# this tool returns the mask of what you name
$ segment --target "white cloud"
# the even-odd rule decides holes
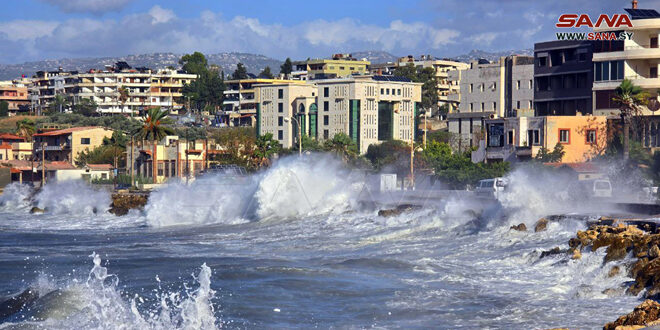
[[[176,16],[172,10],[166,9],[163,8],[158,5],[156,5],[149,10],[149,14],[153,17],[153,24],[164,23],[168,22],[173,19],[177,17]]]
[[[14,41],[25,39],[33,39],[44,36],[50,35],[58,25],[58,23],[54,21],[21,20],[13,20],[15,21],[0,22],[0,33],[4,33],[7,35],[7,39]]]
[[[119,11],[122,9],[134,0],[42,0],[40,1],[48,3],[57,7],[64,12],[84,12],[96,14],[101,14],[112,11]]]

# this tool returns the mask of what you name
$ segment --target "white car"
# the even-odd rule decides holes
[[[492,179],[488,179],[480,180],[475,190],[476,195],[480,197],[498,198],[501,193],[504,192],[509,182],[504,178],[494,178]]]
[[[600,198],[611,198],[612,196],[612,189],[610,181],[606,179],[599,179],[593,181],[593,197]]]

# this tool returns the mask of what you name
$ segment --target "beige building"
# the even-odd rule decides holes
[[[303,61],[299,61],[293,62],[294,69],[297,75],[302,75],[302,72],[306,72],[305,79],[309,80],[322,79],[329,79],[347,77],[354,75],[364,75],[369,73],[368,68],[370,62],[365,59],[360,60],[353,58],[351,54],[334,54],[331,59],[311,59]]]
[[[76,127],[39,133],[34,135],[33,144],[34,144],[33,151],[35,159],[42,160],[42,153],[47,161],[65,161],[74,165],[79,153],[85,150],[92,150],[96,147],[102,145],[104,138],[111,138],[113,131],[103,127],[91,127]]]
[[[450,101],[449,94],[459,92],[459,85],[452,82],[449,78],[449,72],[459,70],[465,70],[469,68],[471,64],[445,59],[437,59],[430,55],[422,55],[417,59],[412,56],[403,57],[398,59],[397,64],[398,67],[412,65],[418,68],[430,68],[434,69],[436,78],[438,79],[438,107],[447,106],[450,113],[457,108],[458,104],[453,98]]]
[[[448,116],[448,123],[449,131],[457,135],[465,146],[472,146],[476,144],[475,134],[480,133],[484,125],[483,120],[504,117],[533,116],[533,100],[534,92],[533,81],[534,77],[533,56],[514,56],[503,57],[496,63],[491,63],[483,60],[473,61],[468,69],[449,71],[448,78],[454,86],[459,87],[448,95],[449,102],[459,105]]]
[[[357,145],[360,153],[366,153],[368,146],[392,139],[408,141],[414,137],[417,125],[418,104],[421,100],[421,84],[411,82],[401,78],[384,76],[355,76],[350,78],[340,79],[320,80],[304,84],[286,84],[266,86],[258,86],[259,104],[257,115],[257,131],[259,135],[270,133],[286,148],[292,147],[297,139],[297,124],[301,125],[303,134],[321,140],[332,139],[337,133],[343,133],[349,136]],[[286,119],[293,117],[297,120]]]
[[[193,177],[207,168],[209,146],[207,140],[198,140],[192,141],[180,140],[178,136],[167,136],[156,144],[156,175],[157,183],[162,183],[172,178],[184,178],[187,176]],[[127,172],[130,173],[132,167],[134,176],[139,176],[153,180],[153,157],[154,147],[152,143],[148,142],[137,142],[131,147],[129,144],[129,153],[127,159]]]
[[[256,111],[257,99],[255,96],[255,91],[254,86],[258,85],[277,84],[284,84],[294,82],[293,80],[271,79],[256,78],[252,79],[232,80],[224,81],[227,89],[223,92],[224,96],[221,118],[222,122],[228,126],[255,126],[256,122]]]
[[[7,102],[8,104],[9,116],[14,115],[22,113],[26,113],[30,111],[30,102],[28,90],[27,86],[23,84],[19,83],[15,83],[11,81],[0,81],[0,102]]]

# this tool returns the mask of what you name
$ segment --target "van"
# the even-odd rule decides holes
[[[505,190],[509,182],[504,178],[494,178],[492,179],[488,179],[480,180],[476,188],[475,192],[478,197],[498,198]]]
[[[593,197],[600,198],[611,198],[612,196],[612,190],[610,181],[606,179],[599,179],[593,181],[593,187],[592,189],[593,193]]]

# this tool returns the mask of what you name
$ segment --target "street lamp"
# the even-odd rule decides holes
[[[298,134],[299,152],[299,157],[302,157],[302,141],[301,137],[302,135],[301,133],[302,129],[300,123],[300,121],[296,118],[292,116],[293,117],[285,117],[284,120],[286,123],[290,122],[292,118],[296,123],[298,127]]]

